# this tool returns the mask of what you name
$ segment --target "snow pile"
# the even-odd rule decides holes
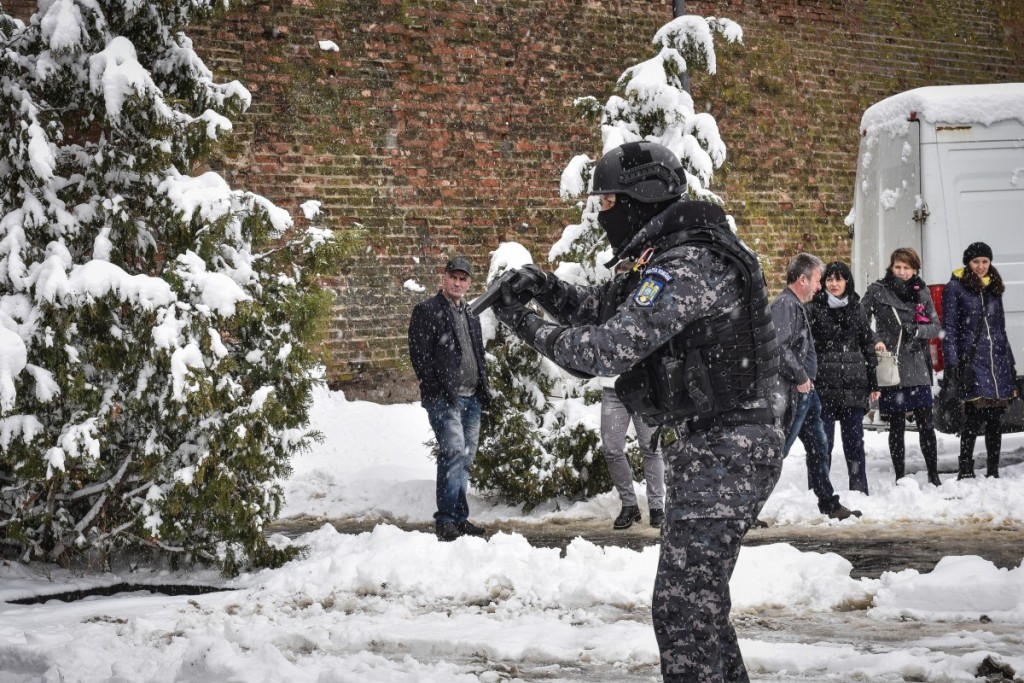
[[[67,604],[55,601],[35,606],[0,605],[0,668],[6,680],[287,681],[499,681],[509,665],[569,678],[580,666],[618,668],[639,673],[642,681],[656,676],[658,652],[648,617],[658,549],[601,548],[578,538],[561,558],[557,549],[533,548],[519,535],[497,534],[488,540],[467,537],[445,544],[430,535],[381,525],[368,534],[344,535],[327,526],[297,539],[309,549],[306,555],[279,569],[245,575],[227,584],[233,591],[178,598],[137,594]],[[919,622],[974,619],[976,607],[954,597],[982,581],[985,595],[1004,595],[1001,617],[1024,625],[1020,570],[1004,571],[976,558],[950,558],[928,576],[907,570],[878,580],[849,578],[849,563],[833,554],[803,553],[781,544],[743,549],[732,583],[735,616],[788,613],[797,617],[823,611],[838,620],[858,603],[877,605],[870,614],[876,619],[900,619],[911,612]],[[741,643],[750,671],[789,681],[808,675],[835,675],[845,680],[914,674],[920,680],[968,680],[987,649],[977,636],[962,631],[954,640],[977,644],[976,651],[961,655],[941,653],[950,640],[885,652],[866,651],[838,636],[836,642],[794,643],[743,639]],[[111,582],[116,576],[84,581],[57,570],[48,586],[22,565],[0,567],[0,599]],[[167,582],[167,575],[154,575],[148,581]],[[1024,667],[1024,656],[1007,660]]]

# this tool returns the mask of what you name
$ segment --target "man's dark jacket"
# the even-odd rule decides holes
[[[455,328],[454,314],[451,303],[439,291],[436,296],[415,306],[412,315],[408,333],[410,357],[419,382],[422,402],[444,398],[454,403],[458,395],[462,349]],[[484,406],[490,401],[486,375],[481,326],[478,318],[468,314],[469,330],[478,369],[478,378],[476,395]]]

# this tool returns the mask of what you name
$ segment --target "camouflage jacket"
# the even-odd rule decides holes
[[[697,320],[739,309],[744,302],[741,274],[719,254],[704,246],[684,244],[658,252],[655,243],[655,252],[646,266],[639,284],[605,322],[600,321],[600,304],[609,286],[576,287],[577,307],[561,316],[564,326],[548,323],[535,329],[533,344],[562,367],[591,375],[612,376],[623,373],[663,346]],[[768,401],[757,400],[744,407],[767,407]]]

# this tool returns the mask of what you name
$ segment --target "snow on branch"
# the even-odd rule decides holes
[[[125,102],[132,95],[152,97],[158,113],[169,120],[175,118],[173,111],[164,103],[162,94],[153,81],[149,72],[138,61],[134,45],[126,38],[119,36],[112,39],[104,50],[89,58],[89,80],[91,89],[104,99],[107,116],[116,121],[120,119]]]

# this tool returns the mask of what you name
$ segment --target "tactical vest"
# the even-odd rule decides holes
[[[768,398],[777,379],[780,355],[770,311],[767,286],[756,257],[725,224],[712,225],[691,225],[658,241],[659,251],[684,245],[703,246],[739,270],[743,290],[742,303],[731,311],[697,320],[628,372],[622,374],[616,383],[616,392],[630,410],[640,414],[647,423],[661,425],[686,425],[693,431],[731,424],[770,423],[775,419],[770,408],[748,410],[740,408],[744,403]]]

